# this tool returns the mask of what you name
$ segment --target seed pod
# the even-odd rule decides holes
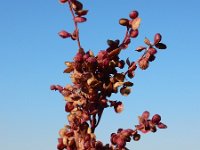
[[[138,36],[139,32],[137,29],[135,30],[130,30],[130,37],[135,38]]]
[[[87,19],[84,17],[75,17],[74,20],[76,23],[81,23],[86,21]]]
[[[154,40],[154,45],[158,44],[161,40],[162,38],[161,34],[157,33],[156,35],[155,33]]]
[[[119,21],[119,24],[123,26],[129,26],[129,20],[125,18],[121,18]]]
[[[67,38],[71,37],[71,34],[66,31],[63,30],[58,33],[60,37],[65,38]]]
[[[131,11],[129,15],[130,18],[133,19],[137,18],[139,13],[137,12],[139,11]]]

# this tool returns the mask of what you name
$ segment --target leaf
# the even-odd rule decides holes
[[[168,47],[166,45],[162,43],[159,43],[155,45],[158,49],[166,49]]]
[[[75,17],[74,20],[76,23],[81,23],[86,21],[87,19],[84,17]]]
[[[118,73],[114,75],[114,79],[120,82],[123,82],[125,78],[125,75],[122,73]]]
[[[135,30],[137,30],[139,28],[141,20],[142,19],[138,17],[133,20],[131,26],[132,24],[132,29]]]
[[[58,33],[60,37],[64,38],[68,38],[71,37],[71,33],[70,33],[66,31],[63,30]]]
[[[69,73],[73,71],[74,70],[73,65],[73,63],[71,62],[66,61],[65,64],[67,67],[64,71],[64,73]]]
[[[82,10],[83,6],[84,5],[80,2],[76,0],[77,1],[72,1],[72,5],[71,5],[73,9],[73,10],[77,11]]]
[[[131,90],[129,87],[123,87],[120,89],[120,93],[124,96],[128,96],[130,94]]]
[[[79,16],[82,16],[87,15],[88,11],[89,10],[78,10],[80,11],[76,11],[75,14]]]
[[[147,44],[149,47],[151,45],[150,40],[146,37],[145,36],[144,43]]]
[[[124,107],[122,102],[117,102],[114,107],[116,113],[121,113],[122,112]]]
[[[146,49],[146,47],[140,46],[138,47],[137,47],[135,51],[141,52],[142,51]]]
[[[148,119],[150,115],[149,111],[145,111],[142,113],[142,117],[147,120]]]
[[[132,62],[128,69],[130,71],[132,71],[136,70],[137,67],[135,62]]]
[[[156,33],[158,34],[155,34],[154,39],[154,43],[155,45],[159,43],[161,41],[162,37],[160,33]]]
[[[123,26],[128,26],[129,24],[129,20],[125,18],[121,18],[119,21],[119,24]]]
[[[158,127],[158,128],[162,129],[166,129],[167,127],[167,125],[166,125],[161,122],[157,125]]]
[[[108,54],[110,58],[111,57],[116,56],[120,53],[121,49],[119,48],[117,48],[115,49]]]
[[[73,71],[74,69],[71,67],[66,68],[63,72],[64,73],[69,73]]]
[[[127,65],[130,66],[130,63],[129,56],[126,60]]]
[[[121,86],[125,83],[123,82],[116,82],[113,86],[114,91],[115,90],[120,86]]]
[[[132,82],[128,81],[124,83],[124,86],[129,86],[130,87],[134,85]]]

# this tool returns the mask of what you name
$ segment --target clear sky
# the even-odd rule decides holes
[[[130,149],[141,150],[149,149],[176,150],[198,150],[200,146],[199,140],[200,138],[200,78],[200,48],[199,50],[200,19],[199,0],[181,1],[167,0],[153,0],[149,1],[143,0],[119,0],[85,1],[83,0],[85,8],[89,9],[88,22],[80,25],[80,32],[82,45],[86,50],[91,49],[96,53],[100,50],[106,49],[106,39],[122,39],[124,34],[125,29],[117,24],[120,17],[128,17],[129,12],[134,9],[138,10],[142,19],[139,38],[135,40],[127,51],[124,51],[123,57],[137,58],[138,54],[134,52],[135,47],[141,45],[145,36],[152,39],[155,33],[160,32],[163,36],[163,42],[168,45],[168,49],[157,54],[157,59],[151,64],[149,69],[145,71],[137,71],[136,76],[133,80],[134,84],[133,91],[129,97],[113,96],[113,99],[123,100],[126,109],[120,114],[115,114],[112,109],[106,110],[99,127],[97,130],[97,138],[105,142],[108,141],[111,132],[115,132],[119,127],[128,128],[133,127],[137,122],[137,116],[141,114],[144,110],[148,110],[153,114],[158,113],[162,115],[162,121],[168,125],[168,129],[164,130],[159,130],[156,134],[151,133],[143,136],[139,142],[133,142],[129,145]],[[29,1],[25,0],[7,1],[2,0],[0,6],[0,99],[0,150],[55,150],[57,145],[58,131],[67,123],[63,97],[57,92],[49,91],[49,85],[54,84],[66,85],[70,83],[69,76],[62,73],[65,68],[64,61],[71,60],[77,49],[76,43],[70,40],[62,40],[56,35],[60,30],[64,29],[72,31],[73,26],[68,8],[64,5],[59,4],[57,0],[44,1],[40,0]]]

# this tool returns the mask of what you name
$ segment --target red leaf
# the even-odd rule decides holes
[[[63,30],[58,33],[60,37],[65,38],[71,37],[71,34],[66,31]]]
[[[160,42],[162,38],[161,34],[157,33],[156,35],[155,33],[154,39],[154,43],[155,45],[159,43]]]
[[[74,20],[75,22],[80,23],[85,22],[87,19],[84,17],[75,17]]]
[[[146,47],[140,46],[136,48],[136,51],[140,52],[146,49]]]

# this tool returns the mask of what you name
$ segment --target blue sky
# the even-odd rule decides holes
[[[137,58],[138,54],[134,52],[134,48],[142,44],[145,36],[152,39],[155,33],[160,32],[163,36],[163,42],[168,45],[168,50],[157,53],[157,60],[150,64],[150,68],[145,71],[137,71],[136,76],[133,80],[134,84],[133,91],[128,97],[123,97],[115,94],[112,98],[124,101],[125,109],[123,113],[119,114],[115,114],[112,109],[106,110],[101,123],[97,131],[97,137],[106,143],[111,132],[115,132],[119,127],[130,128],[137,124],[137,116],[141,114],[144,110],[148,110],[153,114],[158,113],[162,115],[162,120],[168,125],[168,129],[164,130],[159,130],[155,135],[151,134],[143,135],[140,141],[129,144],[130,149],[160,149],[165,150],[174,149],[189,150],[187,149],[195,150],[199,149],[200,129],[199,131],[200,121],[200,78],[199,60],[200,52],[199,48],[200,20],[200,12],[199,8],[200,4],[199,0],[181,1],[136,0],[100,1],[83,1],[85,8],[89,9],[88,22],[80,25],[80,33],[82,45],[86,50],[91,49],[96,53],[100,50],[106,49],[106,39],[122,39],[124,34],[124,28],[118,25],[118,18],[127,17],[131,10],[138,10],[142,19],[139,38],[135,40],[127,51],[124,51],[123,57]],[[77,49],[76,43],[70,40],[62,40],[56,35],[60,30],[64,29],[72,31],[73,26],[69,12],[68,7],[60,4],[56,1],[51,0],[47,2],[38,0],[32,1],[19,0],[17,1],[2,1],[0,7],[0,69],[0,149],[5,150],[9,150],[13,149],[20,150],[55,150],[57,142],[58,132],[67,122],[64,107],[65,102],[60,94],[49,90],[50,84],[56,84],[65,85],[70,83],[69,76],[62,73],[65,68],[64,61],[71,60]]]

